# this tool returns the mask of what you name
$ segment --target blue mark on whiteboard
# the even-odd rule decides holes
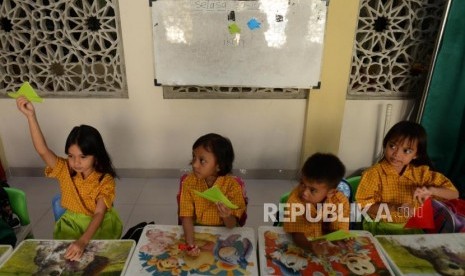
[[[250,30],[259,29],[261,24],[261,23],[254,18],[253,18],[247,22],[247,26],[248,26]]]

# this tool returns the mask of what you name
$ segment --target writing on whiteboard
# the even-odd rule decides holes
[[[242,10],[258,10],[260,6],[259,1],[225,1],[205,0],[199,0],[193,2],[192,10],[214,11],[237,10],[241,11]]]

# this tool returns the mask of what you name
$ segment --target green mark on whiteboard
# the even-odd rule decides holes
[[[237,24],[236,23],[232,23],[234,24],[230,24],[228,27],[230,35],[231,34],[237,34],[241,32],[241,30]]]

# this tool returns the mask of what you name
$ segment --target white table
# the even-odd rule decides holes
[[[135,247],[135,242],[131,240],[92,240],[86,248],[83,255],[79,261],[66,261],[63,256],[66,249],[72,241],[58,240],[44,240],[31,239],[22,241],[4,263],[0,266],[0,275],[51,275],[74,274],[93,275],[96,273],[107,273],[113,275],[123,275]]]
[[[282,227],[261,226],[258,231],[260,269],[261,275],[373,275],[391,275],[392,271],[387,261],[382,254],[374,238],[369,232],[363,231],[350,231],[358,236],[355,237],[336,241],[326,242],[318,248],[320,252],[316,252],[306,251],[298,247],[292,242],[292,238],[290,234],[285,233]]]
[[[256,254],[256,241],[253,228],[244,227],[238,227],[231,229],[223,227],[211,227],[195,226],[195,232],[196,244],[199,245],[201,252],[199,256],[195,258],[188,256],[185,251],[179,249],[179,244],[185,244],[182,226],[176,225],[147,225],[143,231],[127,270],[126,275],[231,275],[258,275],[258,266]]]

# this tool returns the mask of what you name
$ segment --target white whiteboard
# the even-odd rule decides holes
[[[255,87],[298,88],[309,88],[319,85],[327,9],[325,0],[272,0],[238,1],[188,0],[157,0],[152,2],[153,38],[154,48],[155,82],[162,85],[238,86]]]

